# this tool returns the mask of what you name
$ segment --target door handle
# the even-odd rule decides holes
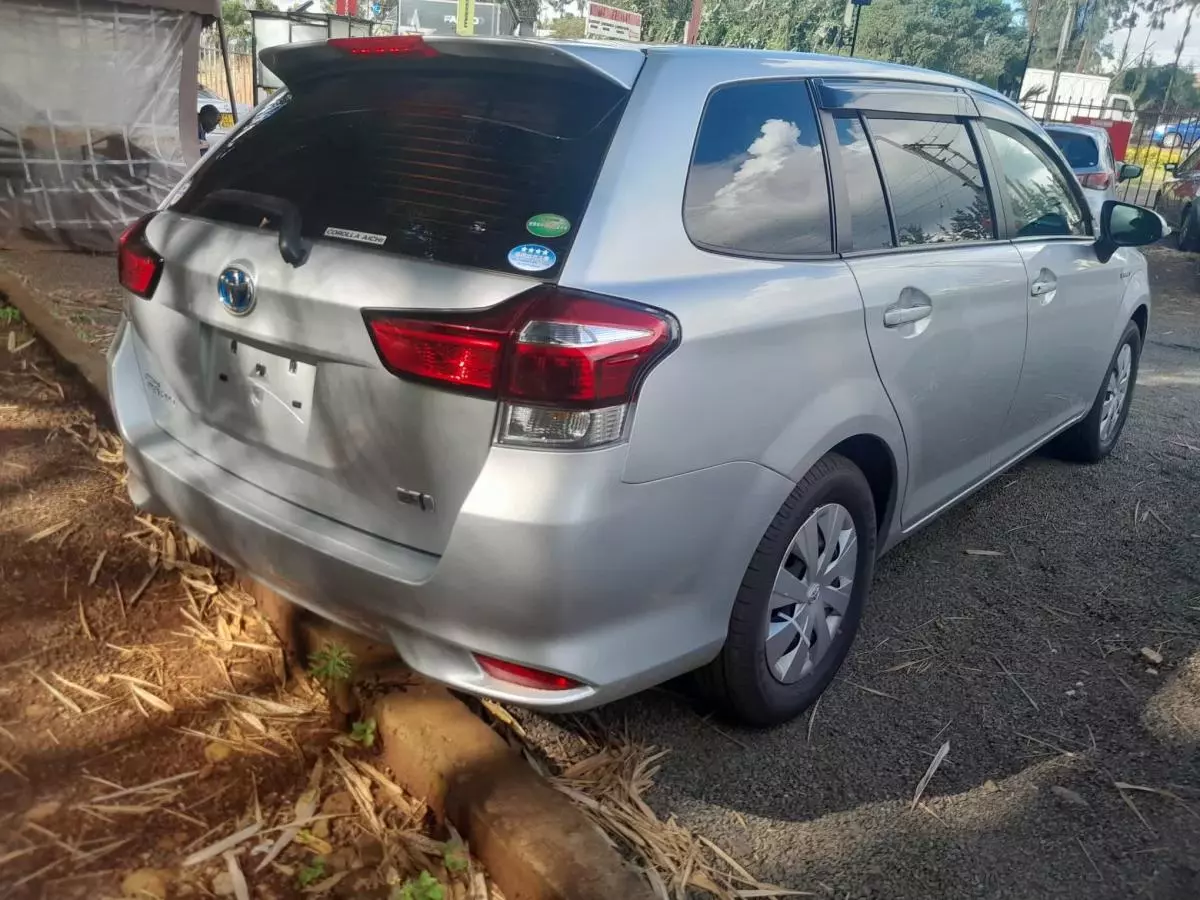
[[[893,328],[921,320],[931,315],[933,307],[929,304],[919,304],[921,305],[891,306],[884,310],[884,327]]]
[[[1048,294],[1056,290],[1057,286],[1057,279],[1053,274],[1043,269],[1037,278],[1030,284],[1030,292],[1032,296],[1040,296]]]

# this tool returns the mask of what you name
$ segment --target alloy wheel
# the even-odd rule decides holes
[[[778,571],[770,599],[764,652],[768,667],[775,679],[784,684],[792,684],[812,673],[830,650],[849,607],[857,564],[858,548],[856,529],[849,511],[838,503],[821,505],[805,520],[792,540]]]
[[[1114,436],[1122,415],[1129,392],[1129,381],[1132,368],[1132,349],[1129,343],[1123,344],[1111,369],[1106,383],[1099,427],[1099,436],[1102,444],[1107,444]]]

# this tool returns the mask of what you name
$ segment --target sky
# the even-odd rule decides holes
[[[1130,55],[1136,59],[1141,54],[1148,37],[1150,44],[1148,54],[1158,64],[1173,62],[1176,44],[1183,33],[1184,25],[1187,15],[1185,10],[1167,15],[1164,30],[1152,32],[1144,23],[1135,28],[1130,43]],[[1200,12],[1193,19],[1192,29],[1184,48],[1181,60],[1183,66],[1195,65],[1200,72]],[[1127,32],[1121,31],[1110,36],[1114,46],[1115,55],[1119,56]]]

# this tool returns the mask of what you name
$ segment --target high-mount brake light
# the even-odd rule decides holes
[[[336,38],[328,40],[328,45],[355,55],[370,56],[395,55],[405,55],[423,58],[438,57],[438,52],[425,41],[422,35],[387,35],[374,37],[358,37]]]

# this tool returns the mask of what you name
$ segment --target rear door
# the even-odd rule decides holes
[[[153,219],[146,234],[166,265],[153,301],[133,303],[144,376],[157,420],[173,437],[224,469],[300,506],[390,540],[439,553],[491,447],[496,402],[397,378],[382,367],[364,322],[364,310],[463,310],[489,307],[558,277],[642,58],[636,50],[589,50],[587,60],[550,46],[454,40],[435,43],[390,38],[378,42],[296,46],[263,52],[288,86],[208,156],[167,211]],[[310,248],[304,263],[292,266],[281,256],[279,203],[299,215],[301,235]]]
[[[959,94],[941,101],[916,89],[911,99],[891,89],[886,97],[862,98],[865,106],[892,106],[896,111],[836,111],[834,120],[846,193],[838,201],[839,246],[848,224],[851,251],[845,257],[858,282],[865,306],[866,327],[877,369],[903,427],[909,460],[908,487],[901,511],[904,526],[912,526],[989,472],[1021,366],[1025,340],[1025,274],[1018,252],[995,236],[995,219],[977,150]],[[913,108],[935,111],[927,116],[904,112]]]
[[[1005,431],[1007,451],[1014,453],[1070,421],[1091,405],[1113,348],[1108,345],[1129,274],[1116,259],[1106,264],[1098,261],[1074,176],[1032,128],[988,118],[984,127],[1006,213],[1007,231],[1023,261],[1028,278],[1026,294],[1029,312],[1029,329],[1024,369]]]

